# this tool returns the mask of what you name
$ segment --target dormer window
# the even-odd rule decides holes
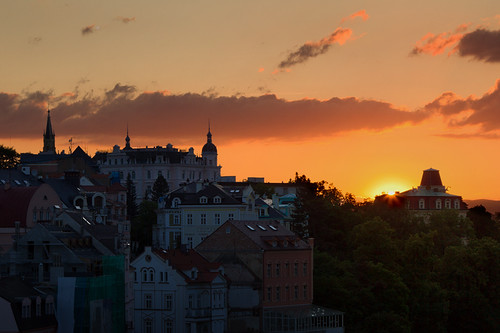
[[[221,197],[217,196],[216,195],[213,199],[214,204],[220,204],[221,202]]]
[[[179,198],[174,198],[172,201],[172,208],[176,208],[180,205],[181,201]]]
[[[208,200],[207,197],[203,196],[201,197],[200,198],[200,204],[207,204]]]

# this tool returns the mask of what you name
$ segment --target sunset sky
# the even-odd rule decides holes
[[[431,167],[440,170],[442,180],[452,194],[462,195],[466,199],[500,199],[500,0],[458,1],[278,1],[193,1],[135,0],[77,1],[0,1],[0,143],[14,148],[19,152],[40,152],[48,107],[51,111],[57,150],[68,150],[70,137],[92,156],[98,150],[110,150],[115,143],[123,147],[128,125],[132,146],[139,147],[171,144],[182,149],[193,147],[198,155],[205,141],[209,120],[223,175],[234,175],[240,180],[250,177],[265,177],[266,181],[287,181],[298,172],[315,180],[325,180],[361,199],[385,192],[408,189],[419,184],[423,170]]]

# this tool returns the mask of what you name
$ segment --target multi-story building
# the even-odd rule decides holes
[[[130,138],[127,133],[125,146],[122,150],[118,145],[114,146],[112,152],[97,152],[93,159],[100,167],[101,172],[118,179],[124,186],[129,173],[136,187],[137,198],[139,202],[148,197],[158,176],[162,175],[167,181],[171,190],[178,188],[181,184],[200,180],[217,181],[220,177],[221,166],[217,165],[217,149],[212,140],[212,135],[209,128],[207,136],[207,141],[203,147],[201,157],[196,155],[192,147],[187,151],[180,150],[167,143],[166,147],[159,146],[148,148],[132,148],[130,144]]]
[[[216,263],[211,263],[194,250],[179,249],[171,250],[153,250],[147,246],[144,252],[135,259],[131,264],[135,269],[134,289],[135,295],[135,332],[140,333],[165,332],[165,333],[184,332],[188,333],[203,332],[223,333],[227,330],[227,309],[226,305],[227,291],[227,283],[222,266]]]
[[[403,192],[397,192],[393,195],[385,194],[376,197],[375,203],[385,203],[393,207],[403,207],[411,211],[418,213],[426,214],[441,210],[457,210],[461,216],[465,217],[467,212],[467,205],[463,200],[461,196],[448,193],[446,188],[441,181],[439,170],[431,168],[423,171],[420,186]]]
[[[254,200],[250,198],[244,203],[236,199],[224,190],[221,186],[214,183],[202,182],[193,182],[181,187],[164,197],[160,198],[157,214],[157,223],[153,229],[153,246],[168,249],[174,248],[184,243],[189,248],[194,248],[204,239],[227,220],[234,220],[258,218],[254,207]]]
[[[343,332],[343,313],[320,308],[313,305],[313,238],[306,242],[300,239],[293,233],[278,222],[264,221],[244,221],[228,220],[195,248],[210,261],[220,262],[224,265],[241,265],[241,270],[233,269],[227,272],[230,280],[238,281],[238,288],[229,290],[229,331],[249,331],[257,329],[264,332],[271,331],[292,331]],[[247,275],[248,287],[244,288],[243,274]]]

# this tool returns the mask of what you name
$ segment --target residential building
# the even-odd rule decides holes
[[[55,314],[55,307],[54,296],[43,292],[17,277],[5,277],[0,279],[0,332],[24,332],[47,333],[57,333],[58,325]]]
[[[114,146],[112,152],[97,152],[93,159],[99,166],[102,173],[110,175],[114,179],[118,179],[124,186],[129,173],[135,185],[138,203],[148,197],[158,176],[162,175],[167,181],[171,190],[175,190],[182,184],[200,180],[217,181],[220,177],[221,166],[217,165],[217,149],[212,140],[212,135],[209,128],[206,142],[202,149],[201,157],[194,154],[194,148],[190,147],[188,151],[180,150],[167,143],[166,147],[159,146],[148,148],[132,148],[129,137],[127,132],[125,148],[121,149],[118,145]]]
[[[194,250],[179,249],[171,250],[152,250],[151,247],[146,247],[144,252],[135,259],[131,264],[135,269],[134,291],[135,307],[135,332],[140,333],[165,332],[165,333],[226,332],[227,326],[227,284],[222,266],[216,263],[211,263]]]
[[[397,192],[393,195],[385,194],[375,197],[375,203],[384,203],[392,207],[401,207],[420,214],[427,214],[441,210],[455,210],[459,212],[459,215],[465,217],[467,212],[467,205],[463,200],[461,196],[448,193],[447,189],[443,184],[438,170],[430,168],[423,171],[421,181],[419,186],[403,192]]]
[[[209,260],[233,267],[228,273],[229,280],[238,280],[238,288],[229,290],[229,332],[253,331],[258,327],[261,332],[284,331],[286,326],[279,326],[276,318],[280,317],[283,324],[289,325],[289,322],[302,323],[301,326],[287,326],[291,332],[299,331],[310,332],[343,332],[343,314],[332,310],[322,309],[313,305],[313,238],[306,242],[300,239],[292,232],[276,221],[228,220],[195,248]],[[233,269],[239,263],[244,263],[240,270]],[[249,284],[244,288],[245,279]],[[241,297],[242,289],[246,297]],[[316,318],[320,318],[320,327]],[[242,278],[243,273],[246,277]]]
[[[189,248],[193,248],[220,226],[227,220],[237,220],[257,217],[253,198],[248,199],[246,203],[237,200],[216,183],[202,182],[193,182],[180,187],[159,200],[157,215],[157,222],[153,229],[153,246],[172,250],[184,243]]]
[[[10,182],[6,182],[4,186],[0,186],[0,254],[4,253],[10,249],[13,243],[13,239],[16,234],[23,235],[36,225],[36,223],[49,221],[53,219],[55,213],[55,209],[62,206],[62,202],[56,192],[48,184],[43,184],[36,186],[13,186]],[[12,183],[18,185],[14,182]]]

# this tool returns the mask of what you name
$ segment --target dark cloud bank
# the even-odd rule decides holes
[[[480,98],[460,98],[451,93],[446,93],[419,110],[410,112],[399,109],[386,102],[353,98],[332,98],[328,100],[309,99],[289,101],[270,94],[254,97],[231,97],[193,93],[169,95],[160,92],[138,93],[134,87],[120,84],[99,96],[89,95],[81,97],[71,94],[56,97],[49,93],[39,92],[22,95],[0,93],[0,132],[2,138],[40,138],[45,125],[47,100],[50,101],[53,126],[59,137],[77,136],[85,139],[90,143],[120,143],[128,124],[132,137],[151,137],[175,143],[184,140],[198,140],[205,135],[209,119],[218,143],[238,140],[261,139],[273,139],[295,141],[321,137],[330,137],[339,133],[360,130],[379,131],[407,123],[416,124],[435,114],[441,114],[446,118],[468,110],[474,111],[459,122],[449,121],[450,128],[479,124],[486,133],[500,129],[500,90],[498,82],[494,89]]]

